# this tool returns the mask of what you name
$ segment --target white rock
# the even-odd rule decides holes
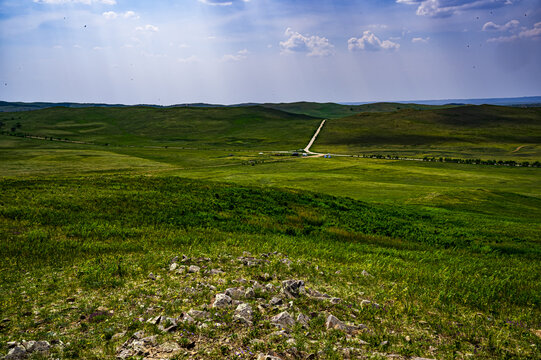
[[[217,294],[214,302],[212,305],[213,308],[221,308],[230,306],[232,302],[232,300],[228,295],[224,294]]]
[[[226,289],[225,294],[232,298],[233,299],[238,300],[244,298],[244,294],[245,294],[244,288],[240,287],[238,288],[230,288]]]
[[[248,304],[243,303],[243,304],[238,305],[235,311],[234,319],[238,320],[247,324],[251,325],[253,317],[253,312],[252,307]]]
[[[26,359],[28,355],[26,350],[23,346],[19,345],[16,346],[11,348],[8,353],[4,358],[4,359],[9,360],[13,360]]]
[[[290,329],[295,325],[295,321],[287,311],[285,311],[271,318],[271,323],[286,329]]]
[[[310,321],[309,317],[301,313],[299,313],[299,314],[296,321],[302,325],[303,327],[307,328],[309,327],[309,323]]]

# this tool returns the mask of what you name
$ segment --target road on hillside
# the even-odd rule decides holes
[[[304,149],[305,152],[312,155],[322,155],[321,153],[317,153],[310,151],[311,146],[312,146],[320,132],[326,121],[327,120],[323,120],[313,136],[308,144]]]

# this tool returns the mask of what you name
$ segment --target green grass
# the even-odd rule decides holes
[[[539,239],[534,235],[520,244],[514,238],[502,236],[498,245],[493,244],[494,234],[482,239],[490,230],[478,219],[461,219],[462,224],[452,222],[453,215],[429,213],[404,207],[389,208],[318,194],[186,180],[175,177],[108,176],[67,179],[31,180],[5,180],[0,183],[3,196],[0,216],[2,269],[1,315],[13,320],[0,334],[2,343],[18,338],[18,332],[25,331],[29,336],[51,339],[55,336],[73,344],[62,355],[66,357],[91,357],[112,356],[115,341],[103,341],[103,333],[142,328],[130,326],[133,316],[145,316],[144,308],[160,306],[171,315],[209,301],[212,293],[204,293],[185,302],[171,304],[179,281],[169,283],[165,269],[169,258],[180,253],[211,256],[216,262],[222,254],[239,255],[243,250],[258,253],[278,250],[302,262],[288,270],[281,262],[243,272],[246,277],[255,278],[262,272],[279,272],[280,278],[299,277],[342,298],[359,310],[358,289],[362,289],[364,296],[386,306],[385,312],[361,312],[361,319],[375,332],[361,336],[373,351],[381,351],[378,344],[385,339],[392,340],[390,351],[405,354],[427,355],[429,343],[437,346],[436,358],[450,358],[458,351],[476,351],[481,358],[535,356],[540,342],[528,329],[538,327],[540,318]],[[93,313],[98,306],[115,309],[115,318],[97,323],[81,320],[80,315]],[[166,284],[140,286],[150,271],[163,277]],[[135,310],[132,301],[139,301],[156,291],[162,295],[150,297],[143,308]],[[227,261],[220,264],[232,268],[226,279],[235,279],[240,273]],[[357,279],[362,269],[376,276],[374,281]],[[63,305],[61,298],[78,298],[76,308]],[[332,339],[321,335],[298,334],[303,340],[315,336],[323,343]],[[352,310],[339,307],[331,311],[344,317]],[[42,309],[29,319],[24,317],[25,309]],[[406,334],[422,342],[409,343],[403,340]],[[448,238],[455,242],[438,244],[435,240]],[[78,343],[82,330],[85,334],[85,344]],[[518,252],[505,250],[505,246],[522,249]],[[60,325],[61,335],[50,335]],[[304,308],[314,305],[300,302],[298,306]],[[398,335],[389,334],[390,329],[398,329]],[[521,326],[508,326],[509,320]]]
[[[524,160],[539,160],[541,156],[541,110],[537,108],[519,108],[482,105],[484,106],[463,106],[446,109],[428,110],[405,110],[389,113],[364,113],[330,121],[325,124],[312,151],[354,154],[376,154],[421,157],[426,156],[468,158]]]
[[[159,342],[173,341],[183,344],[197,341],[196,353],[178,358],[231,359],[239,349],[257,352],[277,351],[283,357],[288,346],[283,339],[268,338],[273,329],[267,321],[278,309],[256,310],[255,327],[246,328],[232,322],[232,310],[221,312],[210,309],[226,326],[203,328],[188,324],[172,334],[163,334],[155,326],[135,320],[161,314],[175,317],[192,308],[205,309],[215,293],[236,285],[237,278],[260,279],[263,273],[270,273],[274,285],[291,278],[305,279],[307,285],[343,299],[342,304],[332,305],[303,298],[294,300],[294,311],[313,315],[308,329],[292,329],[299,350],[308,354],[323,351],[322,358],[342,358],[339,347],[358,346],[361,339],[364,354],[386,353],[442,359],[540,358],[541,340],[533,331],[541,329],[541,237],[541,169],[531,168],[357,158],[298,158],[261,150],[289,150],[305,146],[320,120],[256,108],[238,109],[51,109],[9,115],[7,123],[21,121],[21,131],[46,136],[69,133],[68,139],[94,143],[80,144],[0,135],[0,319],[10,320],[0,323],[0,354],[6,354],[8,341],[60,339],[69,345],[50,354],[59,358],[113,359],[117,348],[137,330],[159,335]],[[435,137],[452,136],[494,142],[490,158],[507,145],[511,136],[537,137],[538,110],[478,107],[443,110],[404,111],[382,115],[361,115],[359,119],[371,118],[380,129],[390,129],[389,140],[369,146],[417,152],[411,144],[392,145],[399,136],[386,121],[402,126],[404,114],[414,114],[410,133],[425,134],[429,124]],[[329,131],[313,147],[365,151],[358,143],[329,144],[347,133],[336,126],[351,126],[352,138],[367,125],[355,117],[328,121]],[[192,259],[190,263],[226,270],[224,276],[175,275],[167,271],[171,257],[181,255],[211,258],[208,263]],[[324,330],[325,313],[369,327],[350,339],[340,333]],[[234,260],[246,250],[269,261],[255,267],[242,267]],[[450,142],[435,143],[430,147],[466,154]],[[104,308],[115,311],[112,316],[102,315],[91,321],[88,316]],[[382,305],[378,308],[360,305],[367,299]],[[253,338],[265,339],[263,345],[251,346]],[[283,254],[264,258],[260,254],[277,251]],[[148,280],[149,271],[159,276],[157,282]],[[268,302],[272,294],[258,293]],[[375,277],[361,276],[364,269]],[[284,255],[294,262],[284,265]],[[112,334],[128,332],[116,339]],[[455,121],[448,111],[456,111]],[[208,283],[218,289],[210,292]]]

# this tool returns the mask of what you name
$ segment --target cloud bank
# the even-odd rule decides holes
[[[363,32],[363,36],[360,38],[353,37],[348,40],[348,49],[351,51],[369,51],[392,50],[398,50],[400,47],[400,45],[390,40],[386,40],[382,41],[373,33],[368,30]]]
[[[328,56],[332,54],[334,46],[331,44],[327,38],[318,36],[306,36],[294,31],[290,28],[286,28],[285,35],[290,37],[285,41],[279,43],[283,53],[301,52],[305,53],[309,56]]]

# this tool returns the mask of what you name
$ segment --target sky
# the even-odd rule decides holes
[[[295,101],[354,102],[537,96],[541,95],[541,0],[169,0],[0,0],[0,101],[91,102],[133,104],[173,104],[201,102],[227,104],[254,102],[291,102]]]

